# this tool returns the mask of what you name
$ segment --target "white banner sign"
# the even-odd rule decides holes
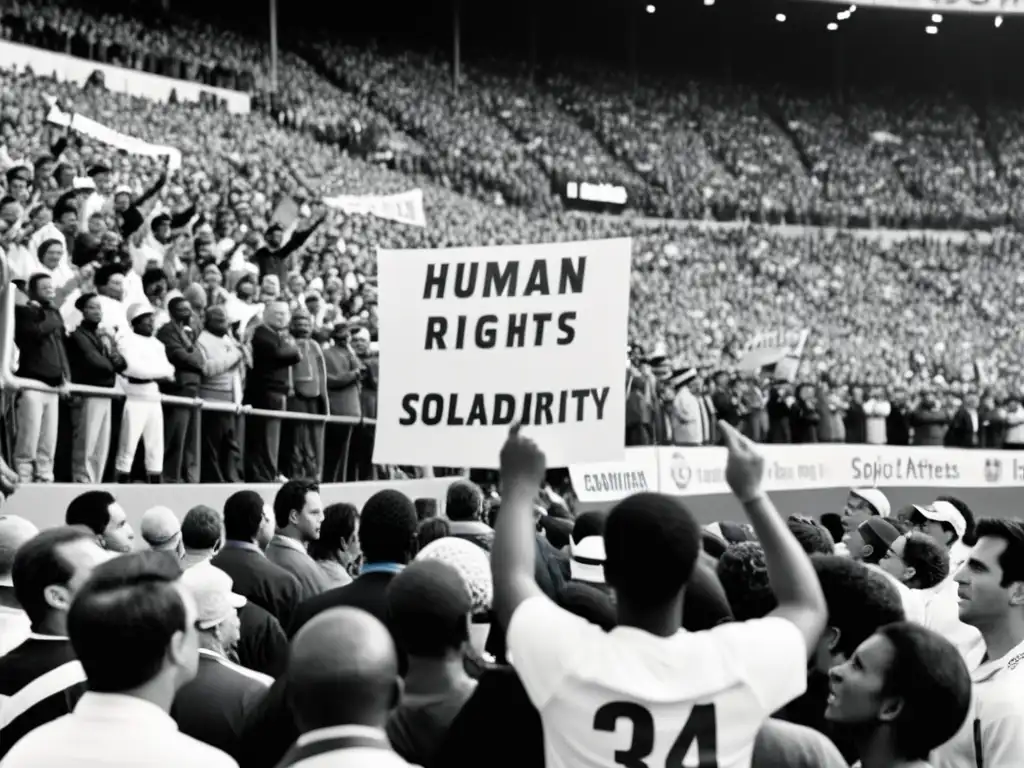
[[[552,468],[577,462],[620,461],[624,457],[625,387],[626,370],[622,350],[626,347],[631,253],[630,239],[587,242],[429,250],[378,250],[380,377],[374,463],[495,468],[510,425],[518,420],[543,449]]]
[[[765,488],[768,492],[849,487],[918,487],[951,488],[1024,487],[1024,452],[835,444],[807,444],[803,445],[759,445],[766,458]],[[615,463],[574,465],[569,468],[574,490],[582,502],[611,502],[642,490],[653,490],[677,496],[730,494],[724,475],[726,449],[719,447],[685,448],[627,448],[625,460]],[[648,488],[651,469],[656,464],[658,480],[656,487]]]
[[[810,331],[805,329],[802,330],[779,330],[758,332],[748,344],[738,366],[741,370],[758,372],[767,367],[774,366],[775,377],[789,381],[795,378]]]
[[[1008,15],[1024,13],[1024,0],[858,0],[853,4],[860,8],[887,8],[922,11],[933,13],[974,13],[998,15]],[[851,4],[850,0],[812,0],[818,2],[827,2],[849,8]]]
[[[100,123],[77,113],[71,114],[64,112],[54,101],[47,116],[47,121],[55,125],[66,127],[83,135],[119,150],[135,155],[153,157],[166,157],[168,161],[168,170],[173,172],[182,166],[182,155],[179,149],[169,146],[152,144],[143,140],[123,134]]]
[[[354,196],[341,195],[323,199],[324,204],[352,215],[369,215],[414,226],[425,227],[426,221],[422,189],[415,189],[410,191],[393,195],[381,196],[376,195]]]

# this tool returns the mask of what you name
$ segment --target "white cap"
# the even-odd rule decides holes
[[[198,612],[197,624],[204,629],[209,629],[219,624],[229,617],[232,612],[244,606],[248,602],[245,597],[233,592],[233,580],[226,572],[209,563],[200,563],[185,570],[180,581],[192,594],[197,604]]]
[[[602,536],[595,535],[585,537],[573,547],[570,563],[571,579],[578,581],[596,584],[605,584],[604,567],[606,556],[604,540]]]
[[[140,527],[141,536],[151,548],[158,550],[176,550],[181,530],[180,522],[174,512],[166,506],[155,506],[146,511],[141,518]]]
[[[134,323],[135,320],[147,314],[153,314],[155,310],[151,304],[148,301],[131,304],[127,309],[126,316],[129,323]]]
[[[915,510],[928,520],[947,523],[953,527],[958,540],[962,539],[967,527],[965,518],[955,506],[948,502],[942,501],[935,501],[931,505],[925,506],[914,505]]]
[[[881,517],[886,518],[890,516],[891,510],[891,506],[886,496],[880,489],[874,488],[851,488],[850,493],[858,496],[870,504]]]

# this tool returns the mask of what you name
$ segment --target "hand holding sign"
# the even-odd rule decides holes
[[[513,488],[519,488],[533,496],[544,482],[546,467],[546,458],[542,450],[530,439],[521,434],[518,422],[510,429],[509,435],[500,453],[500,472],[503,491],[507,493]]]
[[[746,437],[725,421],[719,421],[719,427],[723,435],[728,454],[725,475],[726,480],[739,502],[746,504],[762,494],[762,484],[764,473],[764,457],[757,448],[756,444]]]

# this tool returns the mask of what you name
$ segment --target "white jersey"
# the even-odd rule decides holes
[[[558,607],[546,597],[534,597],[519,605],[510,622],[507,639],[510,659],[543,723],[547,768],[610,768],[617,765],[656,768],[750,768],[755,735],[770,714],[806,691],[807,649],[801,633],[792,623],[776,618],[726,624],[695,634],[683,630],[666,639],[631,627],[617,627],[609,633]]]

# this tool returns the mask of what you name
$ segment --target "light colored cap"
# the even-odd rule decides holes
[[[461,576],[470,595],[473,615],[483,614],[490,610],[493,599],[493,584],[489,558],[485,550],[479,546],[464,539],[449,536],[434,540],[425,546],[416,556],[415,561],[439,560],[453,567]]]
[[[200,563],[185,570],[180,581],[192,594],[197,604],[198,612],[197,624],[200,628],[209,629],[219,624],[229,617],[232,612],[244,606],[248,602],[245,597],[233,592],[233,580],[226,572],[209,563]]]
[[[180,534],[181,528],[180,522],[174,512],[166,506],[155,506],[146,511],[141,518],[140,527],[141,536],[152,549],[174,549],[177,545],[176,537]]]
[[[849,492],[868,502],[881,517],[886,518],[890,516],[891,508],[889,501],[883,492],[876,488],[852,488]]]
[[[0,515],[0,586],[7,587],[12,587],[11,572],[16,553],[21,546],[39,533],[38,528],[30,521],[22,517],[14,515]]]
[[[914,505],[914,510],[927,519],[937,522],[947,523],[953,527],[958,540],[962,539],[967,527],[964,517],[955,506],[948,502],[942,501],[936,501],[927,506]]]
[[[137,319],[147,314],[153,314],[155,310],[149,302],[140,302],[132,304],[127,310],[126,315],[128,322],[132,323]]]
[[[606,552],[603,536],[587,536],[574,546],[570,565],[571,579],[578,581],[596,584],[605,584],[604,567]]]

